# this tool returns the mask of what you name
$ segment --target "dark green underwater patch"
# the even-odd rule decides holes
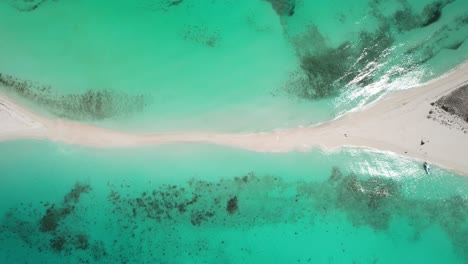
[[[462,255],[468,252],[466,241],[468,218],[468,202],[466,197],[456,196],[435,200],[425,200],[406,197],[399,182],[392,179],[376,177],[362,178],[353,174],[344,175],[338,168],[334,168],[329,179],[324,182],[288,181],[271,175],[259,176],[251,173],[232,179],[221,179],[217,181],[208,181],[193,179],[183,185],[161,185],[143,190],[137,190],[126,184],[109,184],[110,192],[105,200],[95,199],[82,202],[80,196],[94,192],[88,184],[77,184],[58,202],[42,202],[42,208],[24,204],[10,210],[4,217],[0,227],[0,240],[9,239],[12,234],[19,237],[27,247],[40,251],[47,250],[55,254],[72,256],[77,255],[84,261],[94,261],[99,260],[123,262],[138,259],[139,254],[156,255],[161,259],[181,252],[177,250],[172,251],[159,242],[163,239],[177,239],[178,232],[189,226],[193,228],[239,228],[243,229],[266,225],[299,223],[312,226],[321,218],[341,214],[357,228],[367,227],[379,232],[387,232],[394,218],[406,219],[412,228],[413,238],[417,240],[428,227],[436,225],[445,232],[456,250]],[[102,232],[116,236],[101,242],[90,230],[96,220],[94,215],[85,213],[91,205],[105,210],[106,224]],[[187,245],[187,248],[199,248],[199,252],[190,251],[183,253],[195,257],[204,251],[211,250],[205,243],[195,241],[201,245]]]
[[[136,112],[142,111],[146,104],[144,95],[131,95],[123,93],[117,93],[110,90],[88,90],[83,93],[67,94],[60,94],[54,91],[52,87],[44,85],[39,85],[29,81],[22,80],[10,75],[0,73],[0,89],[4,89],[8,92],[16,94],[32,103],[37,104],[57,116],[77,120],[87,121],[100,120],[126,116]]]

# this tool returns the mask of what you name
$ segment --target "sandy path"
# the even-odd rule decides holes
[[[430,104],[459,86],[468,83],[468,64],[464,64],[446,75],[420,87],[391,94],[385,98],[357,112],[350,113],[338,119],[317,126],[262,133],[240,134],[193,132],[146,134],[134,134],[110,130],[68,120],[50,119],[40,116],[17,104],[7,97],[0,95],[0,141],[16,139],[45,139],[70,144],[76,144],[95,147],[126,147],[148,145],[155,145],[174,142],[203,142],[262,152],[306,151],[317,146],[326,150],[346,146],[368,147],[386,151],[390,151],[406,156],[428,161],[464,174],[468,176],[468,135],[459,130],[453,129],[426,117],[432,108]],[[421,140],[426,141],[424,145],[420,144]]]

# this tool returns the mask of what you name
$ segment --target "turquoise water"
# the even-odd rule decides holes
[[[226,0],[222,1],[162,0],[73,1],[69,0],[0,0],[0,90],[44,115],[67,118],[118,129],[154,131],[194,130],[255,131],[314,124],[328,120],[378,99],[390,91],[411,88],[441,75],[468,59],[468,2],[464,0],[314,1],[292,0]],[[0,144],[0,261],[4,263],[468,263],[468,179],[436,167],[428,177],[418,162],[389,153],[360,149],[350,149],[329,153],[319,152],[276,154],[256,153],[206,145],[188,144],[126,149],[91,149],[40,141],[17,141]]]
[[[175,145],[127,150],[96,150],[41,142],[20,141],[0,144],[0,258],[5,263],[260,263],[465,263],[468,259],[468,179],[435,167],[431,176],[425,175],[419,163],[385,153],[349,149],[329,154],[320,152],[280,154],[262,154],[205,145]]]
[[[36,0],[28,1],[6,0],[0,2],[0,57],[1,89],[47,114],[95,123],[102,126],[142,130],[207,130],[252,131],[311,124],[324,121],[377,99],[389,91],[412,87],[442,74],[468,58],[468,2],[464,0],[431,0],[355,1],[348,2],[336,1],[268,0],[212,1],[129,0],[107,1]]]

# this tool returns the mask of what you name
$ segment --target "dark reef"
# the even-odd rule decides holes
[[[405,197],[400,182],[386,178],[362,178],[352,174],[344,175],[338,168],[334,168],[328,180],[324,182],[285,181],[281,178],[267,175],[260,177],[252,173],[230,179],[221,179],[217,181],[208,181],[193,179],[183,185],[162,185],[144,190],[136,190],[128,184],[108,185],[110,192],[106,200],[97,200],[82,202],[81,195],[94,192],[89,184],[75,184],[60,203],[43,203],[42,211],[29,205],[21,205],[10,210],[4,217],[0,227],[0,240],[7,239],[13,234],[22,240],[26,246],[39,251],[48,250],[57,254],[68,256],[78,256],[82,262],[100,260],[122,262],[130,262],[142,254],[151,255],[156,259],[171,258],[171,254],[180,254],[179,250],[169,251],[164,245],[170,241],[178,246],[179,237],[189,225],[193,228],[246,228],[255,226],[288,223],[312,223],[334,212],[342,212],[355,227],[366,226],[378,232],[386,232],[393,218],[405,218],[413,228],[415,240],[430,226],[438,225],[451,240],[455,249],[462,255],[468,252],[466,241],[468,218],[468,202],[466,197],[456,196],[435,200],[422,200]],[[94,213],[86,213],[92,206],[99,208],[106,208],[106,223],[104,232],[113,236],[113,242],[99,240],[90,228],[96,221]],[[190,248],[199,248],[198,252],[184,252],[189,256],[195,256],[200,252],[211,250],[205,241],[194,241],[199,244],[179,245]],[[242,205],[242,213],[238,213],[240,201]]]
[[[59,225],[61,221],[73,212],[73,206],[69,206],[62,208],[57,208],[54,204],[47,208],[45,215],[41,218],[40,223],[40,231],[43,232],[51,232],[56,230]]]
[[[80,208],[80,196],[92,191],[91,185],[78,183],[65,195],[62,203],[45,203],[41,202],[42,208],[45,208],[45,212],[41,214],[37,209],[32,209],[31,204],[22,210],[24,214],[28,209],[29,220],[21,219],[25,216],[20,214],[19,208],[11,209],[5,216],[0,227],[0,239],[7,239],[10,234],[17,235],[24,243],[28,248],[35,248],[38,252],[42,252],[48,249],[52,252],[65,256],[73,256],[77,254],[85,253],[86,257],[80,257],[78,262],[85,263],[92,261],[98,261],[107,254],[104,244],[100,241],[91,239],[89,234],[86,233],[86,228],[89,223],[75,223],[78,213],[76,208]],[[81,231],[77,231],[78,226],[82,226]]]
[[[399,1],[401,7],[390,15],[384,15],[382,2],[378,0],[372,0],[370,2],[371,10],[368,17],[374,17],[377,21],[377,30],[371,31],[364,31],[355,33],[354,39],[335,46],[329,44],[325,35],[313,24],[306,25],[301,34],[289,35],[287,25],[288,19],[284,17],[285,31],[289,36],[294,46],[297,55],[301,63],[301,70],[292,73],[289,80],[283,87],[288,94],[301,99],[312,100],[336,96],[341,91],[350,85],[364,86],[376,81],[376,80],[389,72],[384,70],[378,71],[371,65],[378,65],[391,60],[386,55],[395,45],[395,35],[408,31],[435,25],[443,15],[443,9],[455,0],[440,0],[427,4],[420,13],[414,10],[406,0]],[[451,18],[454,23],[442,26],[432,35],[423,41],[407,47],[404,56],[408,57],[398,62],[403,70],[389,77],[390,82],[404,74],[410,72],[431,59],[444,49],[457,49],[465,41],[464,37],[453,42],[448,42],[448,35],[452,36],[466,24],[467,16]],[[277,1],[278,6],[283,6],[284,1]],[[345,23],[344,17],[339,17],[340,22]]]
[[[62,95],[55,92],[51,87],[38,85],[30,81],[24,81],[9,75],[0,73],[0,89],[4,89],[8,92],[14,93],[27,100],[43,107],[52,113],[58,116],[78,120],[100,120],[125,116],[137,112],[142,111],[146,104],[145,99],[143,95],[129,95],[118,93],[108,90],[89,90],[81,94],[66,94]]]
[[[89,193],[92,189],[89,184],[84,184],[76,183],[74,187],[64,196],[64,200],[60,205],[52,204],[47,208],[44,216],[39,220],[39,231],[43,233],[48,233],[50,238],[49,243],[50,248],[55,252],[59,254],[63,253],[66,255],[70,255],[75,251],[85,251],[90,249],[90,240],[88,235],[84,233],[79,233],[75,234],[72,227],[74,226],[73,221],[71,224],[66,221],[68,217],[75,214],[76,206],[77,208],[81,195],[84,194]],[[90,257],[91,255],[95,261],[100,257],[90,252]],[[99,246],[101,245],[97,242],[94,242]]]
[[[393,21],[390,22],[395,25],[399,32],[407,31],[413,29],[426,27],[438,22],[442,15],[442,11],[444,7],[455,1],[453,0],[435,1],[428,4],[424,7],[422,13],[418,14],[414,11],[409,3],[405,0],[406,1],[401,1],[402,9],[396,11],[393,16]]]
[[[359,35],[359,40],[357,45],[350,42],[346,42],[335,48],[329,46],[324,35],[320,32],[316,26],[312,25],[303,34],[294,37],[293,41],[297,56],[300,57],[302,73],[294,73],[284,88],[288,93],[301,98],[309,100],[328,97],[337,95],[347,84],[363,73],[363,71],[370,63],[377,62],[381,59],[385,51],[393,44],[394,40],[392,36],[388,32],[387,26],[382,26],[376,33],[361,32]],[[362,79],[356,84],[365,85],[370,83],[374,80],[370,76]]]
[[[279,16],[293,16],[295,11],[296,5],[296,0],[265,0],[268,2],[272,5],[272,7]]]
[[[455,1],[456,0],[444,0],[446,1],[439,0],[441,1],[436,1],[429,4],[425,7],[421,16],[422,16],[422,27],[425,27],[437,22],[440,18],[442,15],[442,9],[447,5]]]
[[[50,244],[51,248],[57,252],[61,252],[64,248],[66,243],[66,239],[62,236],[57,236],[59,237],[55,237],[50,240]]]
[[[235,197],[230,198],[227,203],[226,210],[229,214],[233,214],[238,211],[238,201],[237,196],[233,196]]]
[[[88,184],[80,184],[78,183],[65,195],[64,200],[64,204],[78,203],[80,198],[82,194],[87,193],[88,193],[92,190],[90,185]]]
[[[70,192],[65,195],[63,203],[60,205],[53,204],[48,207],[46,211],[44,216],[40,219],[40,232],[52,232],[56,230],[59,225],[61,221],[71,214],[75,208],[75,204],[79,202],[79,198],[83,193],[87,193],[91,191],[91,186],[77,183],[70,191]]]

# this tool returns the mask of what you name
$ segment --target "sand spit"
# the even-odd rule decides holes
[[[464,133],[463,128],[456,127],[450,122],[443,123],[438,119],[431,116],[437,106],[435,102],[468,83],[468,64],[464,64],[447,74],[420,87],[394,93],[381,100],[358,111],[350,113],[338,119],[312,127],[298,128],[269,132],[236,134],[204,132],[144,133],[126,133],[62,119],[51,119],[36,114],[21,106],[5,96],[0,95],[0,141],[19,139],[44,139],[69,144],[75,144],[93,147],[128,147],[154,145],[178,142],[201,142],[221,145],[261,152],[277,152],[304,151],[318,147],[328,150],[349,146],[358,147],[365,147],[394,152],[401,155],[431,162],[468,176],[468,134]],[[441,119],[446,120],[454,117],[448,114]]]

